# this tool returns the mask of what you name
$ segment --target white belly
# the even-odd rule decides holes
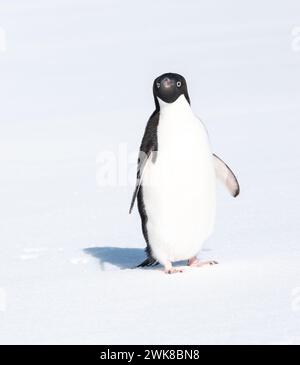
[[[195,117],[183,95],[174,104],[169,104],[161,109],[160,118],[157,132],[158,142],[158,151],[155,164],[150,159],[145,168],[143,179],[143,198],[148,219],[147,224],[148,237],[153,256],[161,262],[181,260],[190,258],[199,252],[203,243],[209,236],[213,228],[215,216],[215,175],[212,156],[206,131],[200,120]]]

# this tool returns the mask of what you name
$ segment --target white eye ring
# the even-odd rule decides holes
[[[181,87],[181,82],[179,81],[177,81],[176,85],[178,86],[176,87]]]
[[[160,83],[158,81],[156,84],[157,88],[160,88]]]

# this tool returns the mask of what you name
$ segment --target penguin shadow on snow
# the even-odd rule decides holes
[[[144,248],[137,248],[115,247],[111,247],[91,247],[83,249],[84,253],[88,254],[99,260],[100,266],[104,269],[105,262],[118,267],[121,269],[134,269],[144,260],[146,256]]]
[[[83,249],[84,253],[90,255],[98,260],[101,268],[105,271],[105,263],[113,265],[121,269],[130,269],[149,270],[163,267],[159,264],[154,266],[141,268],[136,268],[146,257],[145,250],[142,248],[111,247],[108,246],[106,247],[90,247]],[[181,261],[174,263],[174,266],[185,266],[187,262]],[[203,251],[210,251],[210,249],[204,248]]]

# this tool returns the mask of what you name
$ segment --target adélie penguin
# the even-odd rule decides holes
[[[209,264],[214,265],[216,261],[200,261],[197,257],[205,241],[211,234],[214,226],[216,205],[216,176],[224,183],[233,197],[238,196],[240,190],[238,182],[232,171],[219,157],[212,153],[207,133],[204,125],[195,115],[191,109],[186,80],[181,75],[174,73],[165,73],[154,80],[153,89],[154,98],[156,107],[147,124],[141,144],[138,164],[137,181],[130,208],[130,214],[137,197],[138,207],[141,218],[143,234],[147,245],[146,250],[147,258],[139,266],[149,266],[159,263],[163,265],[166,273],[182,272],[182,270],[172,266],[173,261],[188,260],[188,265],[197,267]]]

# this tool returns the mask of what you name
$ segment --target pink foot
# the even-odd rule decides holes
[[[179,269],[173,268],[171,269],[166,270],[165,268],[165,273],[167,274],[182,273],[183,273],[183,269]]]
[[[165,264],[164,270],[166,274],[183,273],[183,269],[179,268],[175,268],[173,267],[171,262],[167,262],[169,263]]]
[[[188,260],[188,266],[195,267],[200,267],[208,265],[214,265],[218,264],[218,262],[213,260],[205,261],[201,261],[195,257],[192,257],[192,258]]]

